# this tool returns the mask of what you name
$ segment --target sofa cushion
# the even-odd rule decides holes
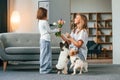
[[[52,53],[60,53],[60,47],[51,47],[52,51]]]
[[[40,34],[34,33],[5,33],[1,35],[1,40],[3,41],[4,47],[39,47]]]
[[[8,47],[6,48],[5,49],[6,53],[10,55],[14,55],[12,54],[18,55],[22,55],[20,54],[25,55],[27,54],[28,55],[36,54],[40,54],[40,48],[38,47]]]
[[[5,48],[6,53],[10,55],[14,55],[12,54],[18,55],[22,55],[20,54],[25,55],[27,54],[27,55],[40,54],[40,48],[38,47],[9,47]],[[51,48],[53,53],[60,53],[60,48],[58,47],[53,47]]]

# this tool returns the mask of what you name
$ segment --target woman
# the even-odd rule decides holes
[[[80,57],[80,60],[81,58],[84,62],[87,58],[87,46],[86,45],[88,41],[87,25],[87,19],[85,15],[77,14],[76,15],[76,16],[74,20],[74,24],[77,26],[71,31],[71,34],[67,33],[66,32],[66,37],[63,35],[61,35],[61,38],[65,41],[66,41],[70,44],[70,48],[77,48],[78,52],[78,56]]]

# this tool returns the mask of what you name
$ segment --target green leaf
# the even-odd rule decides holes
[[[58,28],[62,28],[62,26],[64,25],[60,24],[59,23]]]
[[[61,32],[57,32],[55,33],[56,37],[60,37],[61,36]]]

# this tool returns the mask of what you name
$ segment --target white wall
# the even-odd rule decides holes
[[[107,12],[111,12],[112,11],[111,4],[111,0],[71,0],[71,12],[103,12],[103,11]]]
[[[19,27],[15,32],[27,32],[25,33],[32,32],[38,32],[38,22],[36,18],[37,11],[38,7],[38,1],[46,1],[44,0],[12,0],[12,5],[9,6],[13,9],[11,10],[17,10],[20,14],[21,21]],[[58,20],[58,19],[62,19],[61,18],[65,20],[66,22],[63,28],[63,32],[70,31],[69,27],[70,23],[70,1],[68,0],[63,1],[65,0],[47,0],[50,1],[50,5],[48,6],[50,6],[50,10],[49,10],[50,12],[49,17],[50,15],[50,20],[49,18],[50,23],[52,23]],[[65,6],[62,6],[63,5]]]
[[[113,64],[120,64],[120,3],[119,5],[120,1],[120,0],[112,0],[112,8],[113,20],[112,18],[113,22]]]
[[[67,32],[65,31],[69,32],[70,30],[70,0],[50,0],[50,23],[51,23],[58,20],[58,19],[62,19],[65,20],[66,23],[64,25],[62,29],[63,32]]]
[[[18,11],[20,15],[20,20],[21,18],[19,28],[15,31],[18,32],[38,32],[38,28],[37,24],[36,13],[38,6],[37,7],[38,3],[37,1],[39,0],[13,0],[14,5],[11,5],[11,8],[14,8],[12,9]]]

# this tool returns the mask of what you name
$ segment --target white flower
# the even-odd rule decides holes
[[[55,22],[53,22],[54,27],[56,25],[58,24]]]

